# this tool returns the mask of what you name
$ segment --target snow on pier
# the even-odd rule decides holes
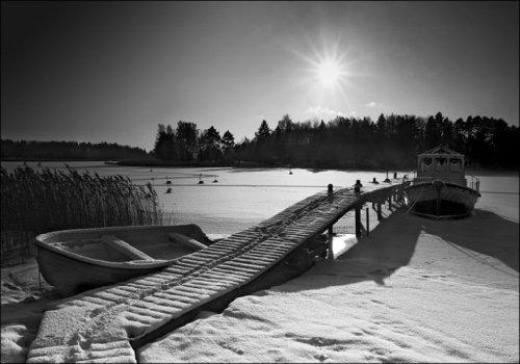
[[[206,248],[181,258],[160,272],[136,278],[114,285],[92,290],[65,300],[43,316],[38,333],[28,352],[27,362],[90,362],[136,362],[134,349],[191,320],[201,309],[221,300],[229,301],[238,290],[261,278],[274,266],[282,262],[293,252],[329,228],[348,211],[359,208],[366,202],[382,203],[398,195],[406,184],[393,183],[382,186],[372,186],[357,194],[352,188],[342,189],[332,193],[324,192],[309,197],[291,206],[268,220],[213,244]]]

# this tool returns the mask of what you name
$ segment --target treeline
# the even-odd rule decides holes
[[[81,143],[70,141],[15,141],[8,139],[1,139],[1,156],[2,160],[7,160],[11,159],[20,160],[107,160],[133,159],[148,158],[148,153],[143,149],[136,147],[124,146],[113,143]]]
[[[228,164],[232,163],[235,157],[235,144],[234,137],[229,130],[222,135],[212,126],[204,131],[200,132],[196,124],[191,122],[179,121],[175,130],[169,125],[159,124],[153,151],[153,155],[157,158],[165,161],[176,162],[181,162],[178,164],[184,164],[192,162],[211,162]]]
[[[503,119],[469,115],[466,119],[449,120],[439,112],[435,116],[419,117],[412,115],[380,115],[375,122],[368,117],[360,118],[338,117],[330,121],[294,122],[288,115],[284,115],[273,130],[264,119],[253,137],[236,144],[233,134],[228,130],[222,134],[213,126],[201,132],[193,122],[179,121],[175,129],[170,125],[159,124],[153,150],[149,153],[142,149],[110,143],[46,142],[1,140],[1,159],[50,160],[126,160],[127,164],[156,165],[194,165],[287,166],[308,168],[369,169],[381,169],[414,168],[417,154],[442,143],[465,155],[467,163],[473,167],[518,169],[517,146],[520,142],[518,126],[509,126]]]
[[[199,133],[195,123],[180,121],[175,131],[171,126],[159,125],[153,153],[157,158],[167,161],[179,161],[216,162],[224,164],[245,165],[288,166],[312,168],[380,169],[415,168],[417,154],[442,143],[461,153],[465,154],[467,163],[473,167],[518,169],[518,162],[516,150],[519,142],[519,127],[509,126],[504,120],[478,116],[468,116],[466,120],[460,119],[452,121],[440,113],[425,118],[412,115],[387,115],[381,114],[375,122],[368,117],[360,118],[338,117],[326,123],[322,121],[293,122],[288,115],[284,115],[273,130],[264,119],[253,137],[235,145],[233,135],[227,130],[222,137],[213,126]]]

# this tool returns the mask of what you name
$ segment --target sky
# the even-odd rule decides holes
[[[20,2],[1,2],[1,134],[4,139],[48,140],[104,141],[152,149],[159,122],[176,127],[178,120],[195,122],[201,131],[213,125],[222,134],[228,129],[238,141],[253,137],[263,118],[273,130],[284,114],[289,114],[293,121],[330,120],[339,115],[377,119],[380,114],[410,114],[426,116],[441,112],[452,120],[478,115],[500,118],[513,125],[519,124],[519,2],[321,2],[170,2],[166,1]]]

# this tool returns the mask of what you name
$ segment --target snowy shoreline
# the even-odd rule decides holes
[[[448,221],[433,221],[402,213],[396,213],[383,220],[371,233],[334,262],[322,261],[301,276],[282,285],[237,299],[220,314],[204,312],[194,321],[137,351],[137,361],[145,363],[179,361],[196,362],[276,362],[328,361],[339,362],[407,361],[460,362],[519,362],[518,300],[518,209],[501,209],[500,200],[490,197],[468,219]],[[2,362],[24,362],[27,349],[37,331],[41,315],[47,304],[56,304],[51,298],[39,298],[38,281],[34,263],[2,269]],[[22,276],[29,283],[23,288]]]

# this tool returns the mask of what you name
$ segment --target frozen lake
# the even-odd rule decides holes
[[[27,162],[29,166],[35,168],[46,167],[64,169],[66,164],[79,171],[87,171],[101,175],[118,175],[128,176],[136,184],[152,183],[158,194],[160,205],[165,212],[166,222],[171,224],[190,223],[199,224],[207,233],[233,233],[249,227],[279,212],[285,208],[317,192],[326,190],[328,184],[332,183],[336,188],[352,186],[359,178],[363,184],[369,183],[374,177],[379,181],[386,179],[386,173],[379,171],[343,171],[329,170],[316,172],[304,169],[270,168],[171,168],[129,167],[103,164],[103,162],[76,161],[69,162]],[[518,222],[518,174],[487,174],[478,176],[481,181],[480,188],[482,195],[475,208],[491,209],[499,215],[515,216]],[[21,162],[1,162],[8,172]],[[413,171],[397,171],[399,178],[406,173],[413,178]],[[165,193],[169,187],[173,188],[171,193]],[[389,178],[393,176],[392,170]]]

